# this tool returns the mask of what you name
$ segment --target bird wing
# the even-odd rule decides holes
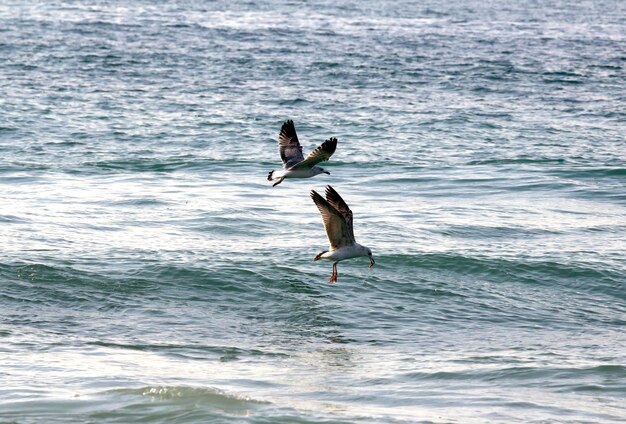
[[[345,246],[352,245],[355,241],[353,233],[352,218],[352,213],[347,205],[335,190],[331,186],[327,186],[326,191],[326,199],[313,190],[311,192],[311,197],[321,213],[331,249],[337,249]]]
[[[332,137],[319,146],[314,150],[302,161],[293,166],[291,169],[309,169],[321,162],[329,160],[332,155],[335,151],[337,146],[337,138]]]
[[[302,149],[297,136],[294,124],[292,120],[287,120],[282,125],[278,140],[280,153],[285,169],[289,169],[290,168],[298,163],[303,161]]]

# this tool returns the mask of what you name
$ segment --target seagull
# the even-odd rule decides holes
[[[375,263],[371,250],[367,247],[356,243],[353,231],[353,215],[347,204],[329,184],[325,190],[326,200],[314,190],[311,191],[311,197],[321,213],[329,242],[330,246],[330,250],[320,252],[314,259],[314,261],[325,259],[334,261],[333,266],[333,272],[329,280],[332,284],[337,281],[337,263],[343,260],[363,256],[369,256],[370,263],[369,268],[373,267]]]
[[[305,159],[302,153],[302,149],[297,136],[294,124],[292,120],[287,120],[282,125],[278,140],[280,153],[283,164],[283,170],[278,172],[270,171],[267,177],[268,181],[278,180],[272,186],[280,184],[285,178],[309,178],[322,173],[331,174],[316,164],[327,161],[336,150],[337,143],[337,139],[333,137],[327,140],[310,153]]]

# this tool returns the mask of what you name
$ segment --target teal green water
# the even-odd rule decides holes
[[[623,2],[444,2],[326,2],[311,4],[277,1],[240,3],[190,1],[4,2],[0,13],[0,423],[108,422],[188,423],[623,422],[626,418],[626,150],[626,15]],[[328,245],[319,213],[307,193],[334,186],[353,209],[356,239],[372,249],[377,265],[369,271],[367,257],[340,263],[338,284],[328,284],[332,264],[311,259]],[[287,181],[273,189],[264,177],[280,165],[276,139],[283,120],[293,118],[306,153],[333,135],[340,143],[327,168],[332,174]]]

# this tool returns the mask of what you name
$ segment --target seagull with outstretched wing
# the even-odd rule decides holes
[[[293,121],[288,120],[283,123],[278,139],[280,155],[283,162],[283,170],[277,172],[273,170],[269,172],[267,179],[270,181],[278,180],[272,186],[280,184],[285,178],[309,178],[322,173],[331,174],[316,164],[328,160],[336,150],[337,143],[337,139],[333,137],[327,140],[310,153],[306,158],[303,157],[302,148],[298,139]]]
[[[369,256],[370,262],[369,268],[374,266],[375,262],[371,250],[365,246],[356,243],[353,231],[353,215],[347,204],[330,185],[326,187],[326,200],[314,190],[311,191],[311,197],[321,213],[329,242],[330,246],[329,250],[320,252],[314,259],[314,261],[324,259],[333,261],[333,272],[329,280],[332,284],[337,281],[337,263],[343,260],[363,256]]]

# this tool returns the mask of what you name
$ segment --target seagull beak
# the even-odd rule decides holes
[[[369,268],[372,268],[375,264],[375,263],[374,259],[372,255],[369,256],[370,262]]]
[[[330,175],[330,172],[326,171],[322,171],[325,173],[329,175]]]

